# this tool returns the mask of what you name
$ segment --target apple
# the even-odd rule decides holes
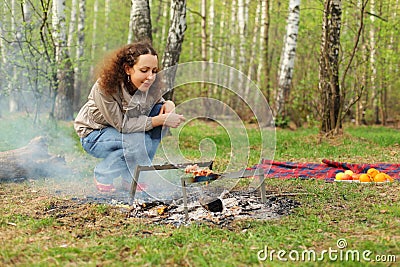
[[[349,175],[352,176],[353,175],[353,171],[349,170],[345,170],[345,172],[344,173]]]

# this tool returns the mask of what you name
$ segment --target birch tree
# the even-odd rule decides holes
[[[104,15],[105,21],[104,25],[105,29],[108,29],[110,26],[110,11],[111,13],[110,4],[110,0],[105,0],[105,4]],[[106,40],[103,45],[103,51],[107,51],[108,49],[108,38],[106,38]]]
[[[186,0],[173,0],[171,7],[172,14],[171,19],[171,25],[169,29],[166,46],[163,57],[162,63],[162,67],[165,71],[166,85],[169,91],[165,96],[166,99],[173,99],[173,90],[176,68],[170,68],[178,63],[182,48],[182,44],[184,39],[184,35],[187,27],[186,22]]]
[[[17,73],[17,69],[16,64],[12,64],[14,65],[10,68],[11,73],[10,75],[10,79],[8,83],[9,99],[9,110],[10,112],[14,112],[18,111],[20,107],[19,106],[18,87],[17,82],[16,84],[18,74]],[[16,0],[11,0],[11,14],[10,18],[11,26],[11,33],[15,34],[14,38],[17,39],[16,13]],[[17,43],[16,41],[15,41],[11,43],[11,48],[9,51],[8,56],[9,56],[15,60],[16,59]]]
[[[201,14],[200,12],[201,18],[201,55],[202,61],[207,61],[207,1],[205,0],[201,0]]]
[[[129,26],[130,31],[128,37],[128,43],[139,41],[143,41],[147,40],[152,42],[152,27],[151,22],[150,11],[149,0],[131,0],[131,10]]]
[[[238,0],[237,15],[237,21],[239,32],[239,64],[238,68],[240,72],[244,73],[244,67],[246,59],[245,58],[245,46],[246,40],[245,36],[246,22],[246,9],[245,5],[244,0]],[[243,88],[244,84],[244,82],[242,78],[242,76],[239,76],[237,80],[238,84],[238,88]]]
[[[255,67],[254,69],[254,62],[256,57],[257,49],[257,44],[259,34],[258,33],[260,29],[259,20],[260,20],[261,4],[260,0],[257,4],[256,11],[255,20],[254,24],[252,42],[251,47],[251,51],[249,60],[249,64],[248,68],[247,75],[249,79],[253,79]],[[249,93],[250,87],[250,85],[247,81],[246,83],[244,95],[244,99],[247,99]]]
[[[55,43],[55,58],[57,65],[57,80],[56,85],[57,87],[56,92],[54,109],[52,113],[56,119],[63,120],[73,120],[73,100],[74,96],[73,85],[73,74],[71,70],[72,68],[70,57],[66,46],[67,42],[66,35],[65,0],[53,0],[52,13],[53,36]]]
[[[380,99],[379,93],[377,89],[376,82],[377,71],[376,62],[376,55],[375,24],[375,2],[374,0],[370,0],[370,13],[373,15],[370,15],[371,25],[369,32],[370,54],[370,58],[371,74],[370,79],[372,96],[371,94],[372,104],[372,105],[374,112],[374,119],[376,124],[380,124],[379,113],[379,97]]]
[[[237,10],[236,5],[237,7],[237,2],[236,0],[232,0],[230,14],[231,12],[231,18],[229,30],[230,36],[233,37],[236,35],[237,31],[237,25],[236,21],[237,17]],[[229,54],[230,60],[229,62],[230,66],[234,67],[236,62],[236,58],[237,52],[235,44],[232,40],[229,44]],[[234,72],[233,68],[230,69],[229,78],[229,85],[232,89],[235,78],[234,76],[233,78]]]
[[[260,52],[261,50],[260,57],[258,66],[257,77],[257,84],[261,85],[262,81],[262,76],[264,76],[264,83],[266,95],[267,100],[269,101],[269,78],[270,74],[269,59],[268,47],[269,37],[269,0],[261,0],[261,32],[259,42]]]
[[[280,67],[278,75],[278,90],[276,96],[276,115],[284,119],[288,116],[286,106],[289,99],[291,84],[292,86],[292,79],[293,75],[296,52],[297,40],[300,18],[300,0],[289,0],[289,13],[287,21],[286,34],[284,40],[284,46],[282,52]]]
[[[82,77],[81,60],[84,55],[85,31],[84,33],[85,28],[86,4],[86,0],[79,0],[79,12],[77,29],[77,33],[76,52],[75,59],[76,61],[74,69],[74,84],[73,88],[74,92],[74,110],[80,106],[80,102],[82,82]]]
[[[68,33],[67,40],[67,46],[69,50],[69,54],[72,55],[73,39],[76,28],[77,7],[77,1],[79,0],[72,0],[71,9],[71,13],[70,17]]]
[[[98,9],[98,0],[94,0],[93,9],[93,14],[94,12],[92,26],[93,27],[92,31],[91,50],[90,48],[91,54],[91,61],[94,62],[95,58],[96,51],[97,47],[97,27]],[[90,70],[91,75],[93,75],[94,71],[94,65],[92,64],[91,63]]]
[[[325,134],[338,134],[342,127],[340,116],[340,109],[341,95],[339,83],[339,55],[340,41],[341,19],[342,11],[341,0],[325,0],[324,5],[324,12],[322,25],[321,48],[319,67],[319,89],[321,94],[322,116],[320,131]]]

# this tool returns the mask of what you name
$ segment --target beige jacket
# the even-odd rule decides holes
[[[151,130],[153,128],[151,119],[148,115],[155,104],[162,101],[161,93],[154,93],[154,89],[152,88],[146,93],[137,90],[133,97],[129,94],[124,85],[121,85],[122,90],[117,93],[110,96],[102,93],[100,89],[97,81],[93,86],[89,95],[86,103],[80,110],[74,122],[74,128],[80,138],[85,137],[94,130],[102,129],[108,127],[113,127],[122,133],[127,133],[145,131]]]

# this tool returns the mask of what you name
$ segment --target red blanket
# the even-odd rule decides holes
[[[369,164],[354,164],[331,161],[323,158],[322,163],[306,163],[284,162],[276,162],[278,161],[264,159],[261,164],[254,166],[254,168],[261,168],[265,170],[266,177],[287,179],[290,178],[309,178],[324,179],[328,181],[333,181],[335,177],[336,173],[345,171],[346,170],[351,170],[356,173],[366,173],[369,168],[374,168],[389,175],[395,179],[400,180],[400,164],[383,163]]]

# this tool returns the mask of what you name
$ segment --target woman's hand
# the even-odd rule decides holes
[[[185,121],[185,120],[184,116],[179,114],[173,113],[167,113],[160,116],[166,116],[164,120],[163,126],[164,125],[168,127],[177,128],[181,123]]]
[[[175,111],[175,106],[174,102],[173,102],[169,100],[167,100],[162,106],[159,114],[162,114],[171,113]]]
[[[170,127],[175,128],[179,127],[180,124],[185,121],[185,119],[183,115],[177,114],[175,112],[175,105],[171,100],[170,102],[169,100],[165,102],[161,108],[159,115],[152,117],[152,123],[153,127],[162,126]]]

